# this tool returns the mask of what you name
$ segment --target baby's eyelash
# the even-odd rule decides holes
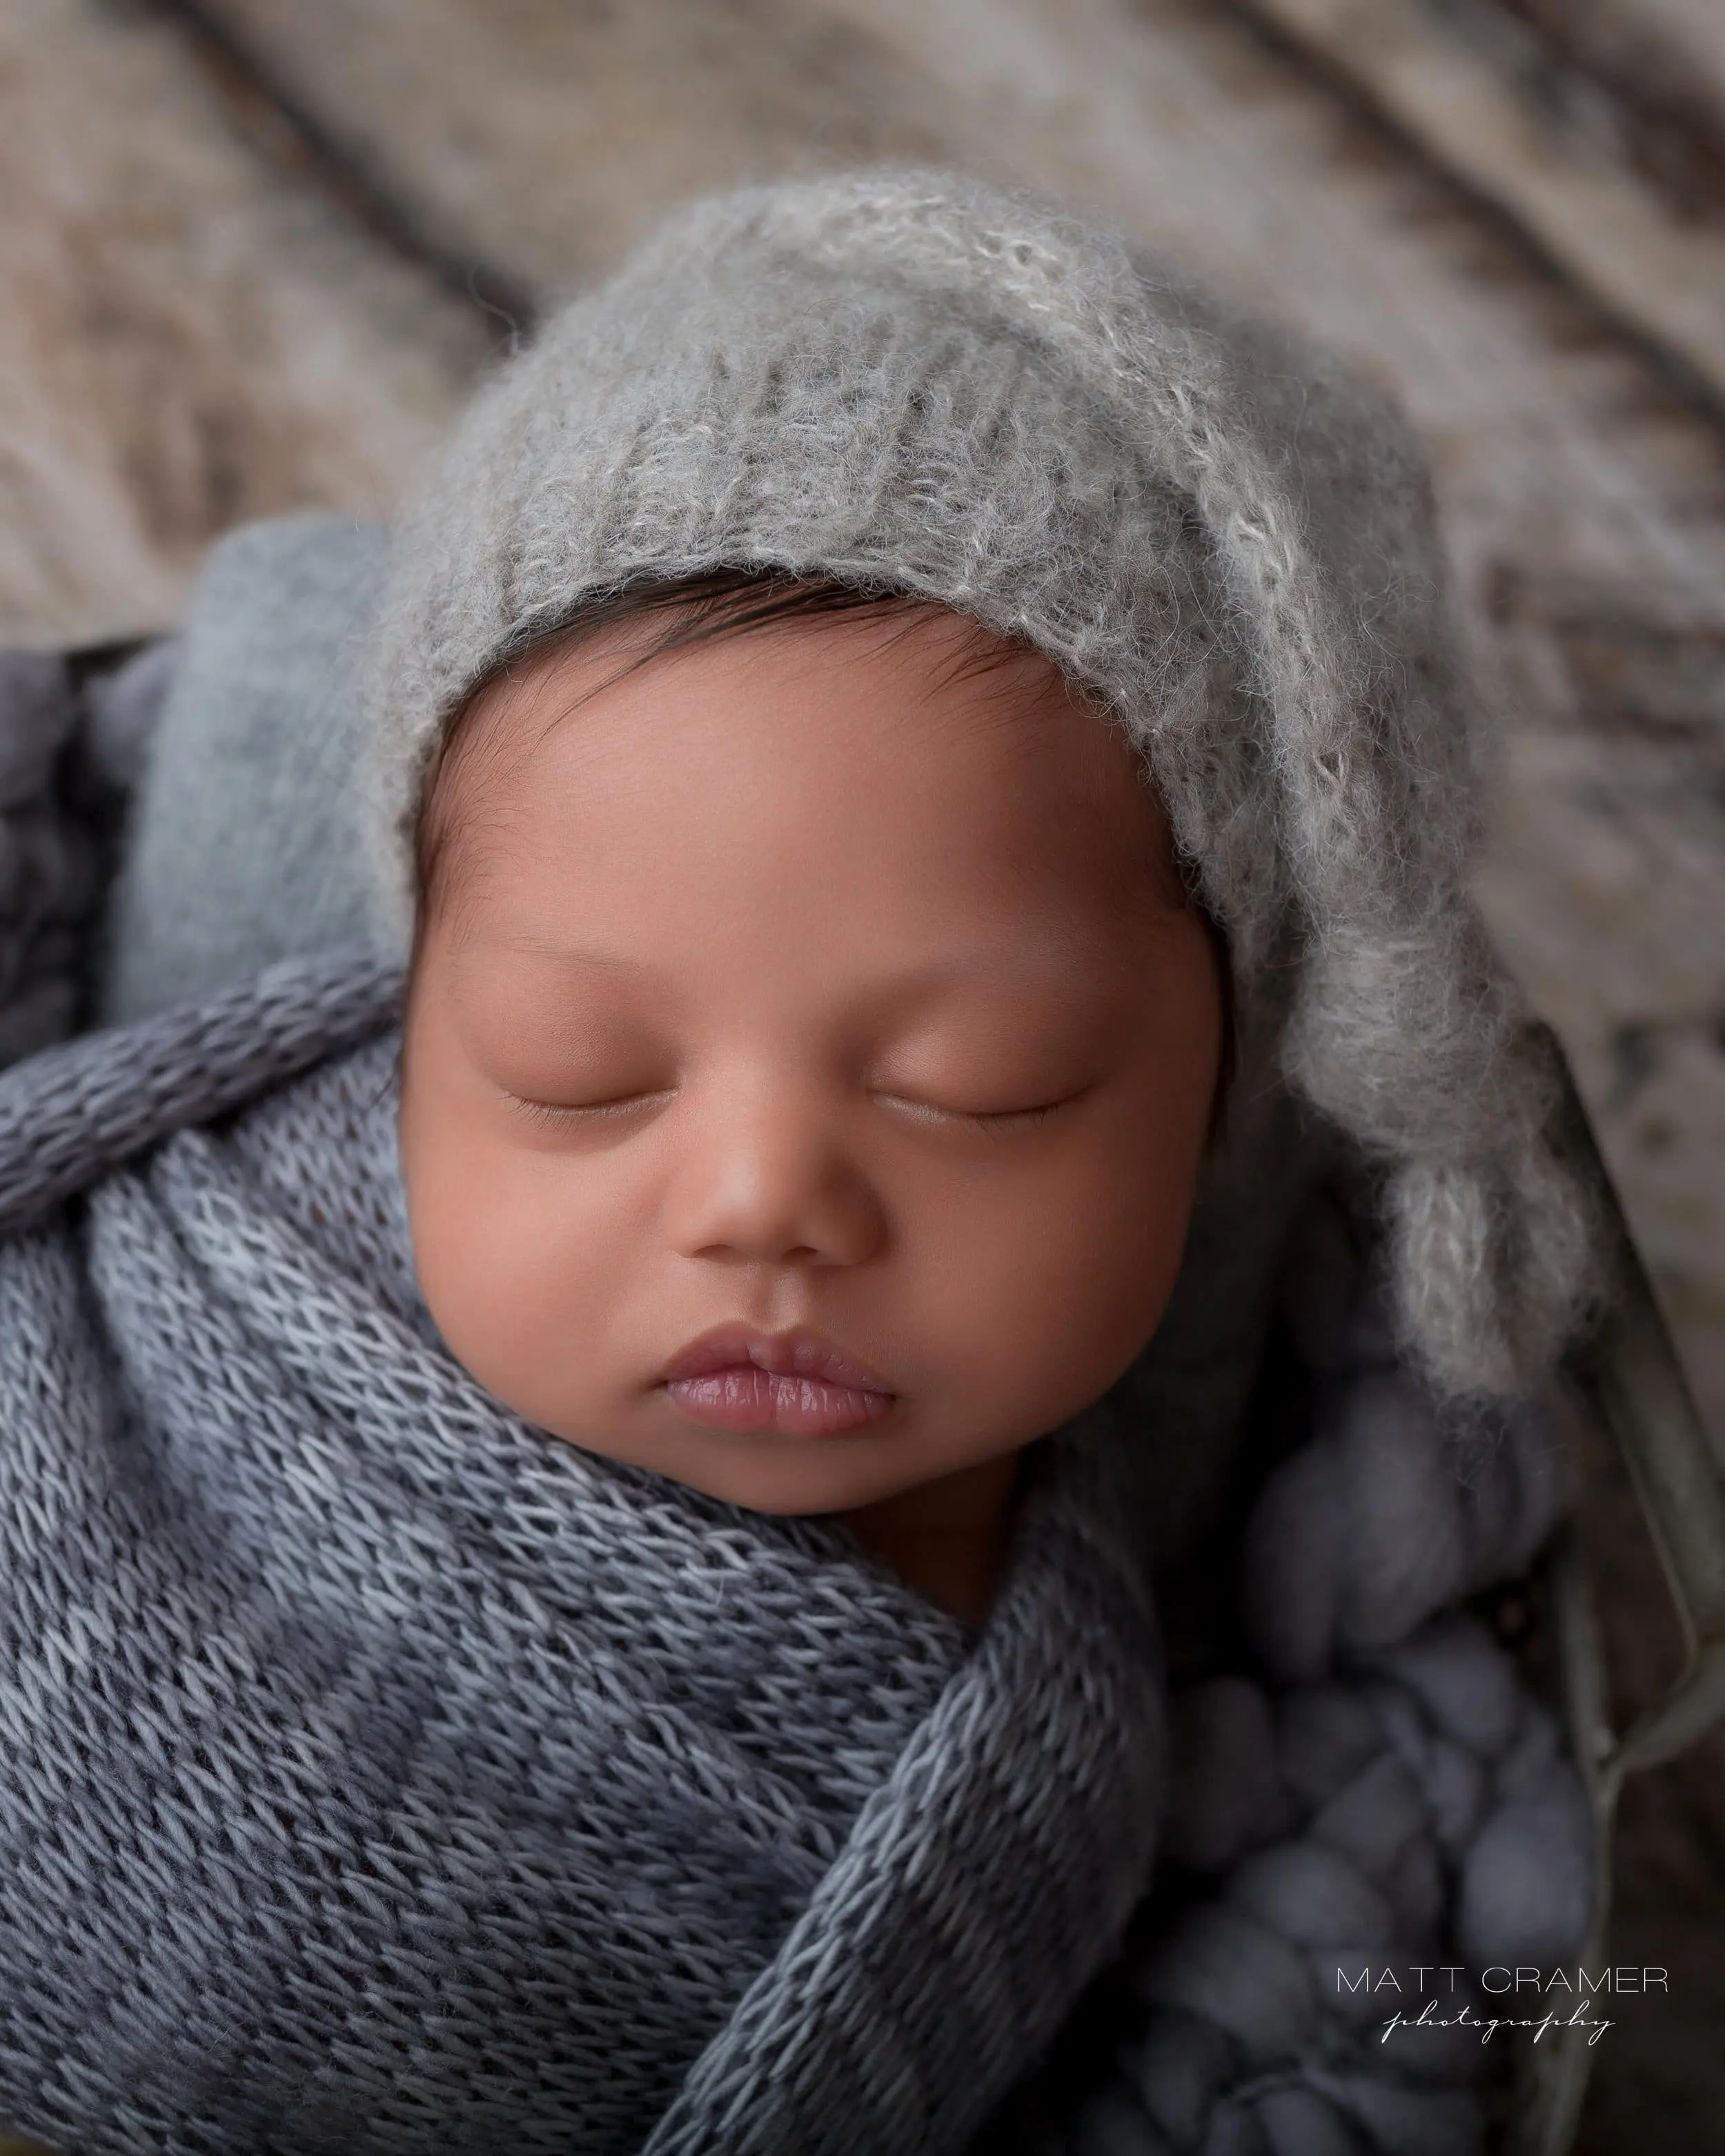
[[[1009,1126],[1034,1125],[1044,1122],[1062,1102],[1052,1102],[1026,1109],[983,1113],[972,1118],[984,1127],[1001,1127]]]
[[[909,1107],[922,1120],[962,1122],[980,1130],[997,1132],[1040,1125],[1057,1110],[1067,1106],[1080,1096],[1075,1093],[1060,1100],[1024,1109],[995,1111],[970,1111],[940,1107],[932,1104],[900,1100],[900,1105]]]
[[[526,1119],[549,1127],[566,1127],[572,1123],[611,1119],[637,1108],[644,1101],[661,1097],[655,1095],[624,1096],[605,1102],[571,1106],[533,1101],[514,1096],[508,1096],[511,1107]]]
[[[634,1111],[646,1101],[665,1096],[659,1095],[627,1096],[601,1103],[570,1106],[536,1101],[511,1095],[507,1097],[513,1111],[529,1121],[552,1129],[614,1119]],[[959,1122],[981,1130],[998,1132],[1037,1126],[1079,1096],[1076,1095],[1018,1111],[968,1111],[900,1099],[899,1103],[927,1121]]]

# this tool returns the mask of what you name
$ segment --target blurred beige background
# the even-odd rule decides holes
[[[478,373],[547,300],[598,274],[675,198],[734,179],[888,157],[943,162],[1058,191],[1182,255],[1215,282],[1343,346],[1399,392],[1425,434],[1503,750],[1479,892],[1504,952],[1565,1043],[1717,1442],[1725,1450],[1725,0],[6,0],[0,50],[0,643],[72,644],[172,624],[207,543],[233,523],[309,502],[379,515]],[[1601,2041],[1584,2148],[1725,2148],[1725,1747],[1718,1740],[1631,1789],[1619,1859],[1619,1959],[1670,1966],[1672,1989]],[[1676,1653],[1624,1486],[1597,1462],[1587,1510],[1623,1704],[1645,1702]]]

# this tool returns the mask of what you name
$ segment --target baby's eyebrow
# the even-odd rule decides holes
[[[1084,1012],[1092,1003],[1074,968],[1072,947],[1060,936],[1026,939],[1021,936],[999,942],[983,940],[971,947],[937,952],[907,966],[887,969],[856,984],[862,1001],[882,1007],[912,1005],[946,988],[994,987],[1018,998],[1046,990],[1055,1002]],[[574,969],[588,968],[663,990],[674,985],[669,970],[604,941],[563,941],[553,936],[521,932],[475,939],[463,948],[457,959],[458,995],[461,974],[475,981],[483,978],[482,954],[488,950],[514,952]]]
[[[459,1003],[470,1003],[476,991],[481,993],[491,974],[487,962],[502,952],[519,953],[577,973],[583,970],[662,991],[670,984],[663,969],[611,945],[600,942],[566,942],[547,936],[518,933],[511,935],[470,935],[454,942],[449,955],[453,992]]]
[[[611,945],[592,942],[565,943],[532,935],[517,934],[493,939],[501,947],[549,959],[556,963],[592,966],[611,971],[632,973],[643,978],[662,978],[660,969]]]

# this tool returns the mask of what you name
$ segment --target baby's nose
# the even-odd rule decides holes
[[[886,1237],[886,1212],[879,1194],[843,1140],[834,1115],[784,1087],[765,1085],[749,1097],[732,1097],[686,1125],[685,1150],[668,1203],[668,1230],[680,1255],[737,1262],[844,1265],[859,1264],[880,1249]]]

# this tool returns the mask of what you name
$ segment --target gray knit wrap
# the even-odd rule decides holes
[[[638,578],[675,578],[727,564],[823,572],[928,596],[1044,650],[1127,729],[1160,783],[1181,845],[1233,949],[1244,1042],[1241,1088],[1261,1088],[1266,1063],[1384,1168],[1402,1337],[1441,1389],[1456,1394],[1514,1393],[1543,1373],[1587,1296],[1589,1240],[1583,1203],[1545,1142],[1543,1080],[1517,1046],[1517,1000],[1489,954],[1461,880],[1474,824],[1475,732],[1420,456],[1406,426],[1375,389],[1285,331],[1239,317],[1117,239],[1027,199],[938,173],[890,171],[743,191],[685,209],[598,291],[570,305],[488,384],[422,487],[400,536],[371,674],[369,818],[377,883],[396,938],[411,916],[410,829],[429,765],[449,717],[499,660],[556,629],[583,598]]]
[[[837,1524],[757,1517],[548,1436],[496,1404],[447,1353],[415,1289],[395,1147],[398,973],[362,955],[285,963],[217,998],[42,1052],[0,1077],[0,2122],[80,2156],[366,2156],[444,2150],[624,2156],[954,2150],[1047,2041],[1118,1942],[1147,1875],[1164,1791],[1161,1662],[1141,1563],[1126,1544],[1116,1437],[1099,1409],[1034,1447],[1001,1594],[975,1638],[874,1563]]]
[[[1459,1418],[1401,1368],[1384,1310],[1376,1240],[1346,1178],[1312,1191],[1293,1215],[1261,1177],[1204,1209],[1209,1247],[1189,1252],[1179,1304],[1119,1399],[1147,1507],[1142,1524],[1169,1627],[1171,1789],[1152,1899],[1132,1920],[1126,1956],[1087,1993],[1048,2057],[1009,2097],[968,2156],[1165,2156],[1240,2147],[1274,2155],[1481,2156],[1499,2043],[1479,2041],[1507,1971],[1563,1962],[1587,1933],[1595,1858],[1588,1803],[1554,1720],[1477,1618],[1458,1606],[1524,1571],[1565,1504],[1567,1445],[1548,1403]],[[270,903],[303,880],[352,730],[330,679],[352,629],[354,535],[299,519],[240,535],[208,575],[182,649],[155,646],[81,686],[58,660],[0,656],[0,851],[15,872],[0,897],[0,1060],[72,1020],[87,987],[75,956],[99,885],[115,801],[145,779],[143,871],[116,906],[126,991],[165,1015],[96,1051],[53,1054],[0,1087],[0,1218],[20,1226],[197,1117],[218,1118],[377,1029],[391,969],[292,968],[251,980],[307,922]],[[105,1699],[114,1658],[50,1659],[82,1630],[90,1552],[110,1537],[76,1511],[109,1502],[101,1475],[73,1479],[28,1413],[0,1426],[7,1517],[53,1517],[61,1553],[0,1578],[0,1668],[27,1670],[40,1711],[28,1731],[12,1722],[0,1779],[0,1867],[53,1804],[58,1843],[85,1850],[107,1835],[117,1787],[135,1782],[136,1728],[90,1714],[78,1691]],[[38,2078],[74,2076],[116,2006],[102,1986],[25,1989],[45,1918],[66,1899],[64,1875],[33,1860],[0,1928],[0,2056],[10,2013],[54,2025]],[[1284,1392],[1312,1403],[1271,1466],[1255,1416],[1235,1430],[1258,1334],[1250,1265],[1275,1250]],[[210,1966],[185,1984],[193,2015],[226,1996],[229,1933],[192,1941]],[[317,934],[360,896],[327,829],[329,892],[311,916]],[[1385,2032],[1386,2004],[1417,2005],[1436,1968],[1444,2026]],[[215,972],[223,990],[174,1013],[172,988]],[[1250,1514],[1204,1522],[1205,1492],[1250,1496]],[[204,844],[223,803],[255,842]],[[348,1147],[318,1141],[323,1179],[341,1185]],[[182,1870],[151,1848],[143,1869],[174,1895]],[[158,1657],[153,1669],[176,1707],[184,1658]],[[182,1580],[171,1563],[142,1569],[182,1609]],[[402,2138],[442,2152],[449,2144],[437,2117]],[[210,1740],[204,1737],[216,1788],[240,1787]],[[341,1903],[326,1889],[305,1904],[314,1924]],[[308,746],[298,784],[278,734]],[[187,1823],[171,1810],[159,1831],[178,1853]],[[212,800],[186,791],[209,770],[223,773]],[[66,1731],[80,1732],[79,1774],[66,1775]],[[377,1714],[357,1721],[361,1751],[374,1749]],[[171,1909],[156,1929],[184,1940],[185,1917]],[[243,1758],[255,1738],[254,1717],[236,1716]],[[410,1644],[408,1717],[421,1666]],[[264,607],[264,649],[245,625]]]

